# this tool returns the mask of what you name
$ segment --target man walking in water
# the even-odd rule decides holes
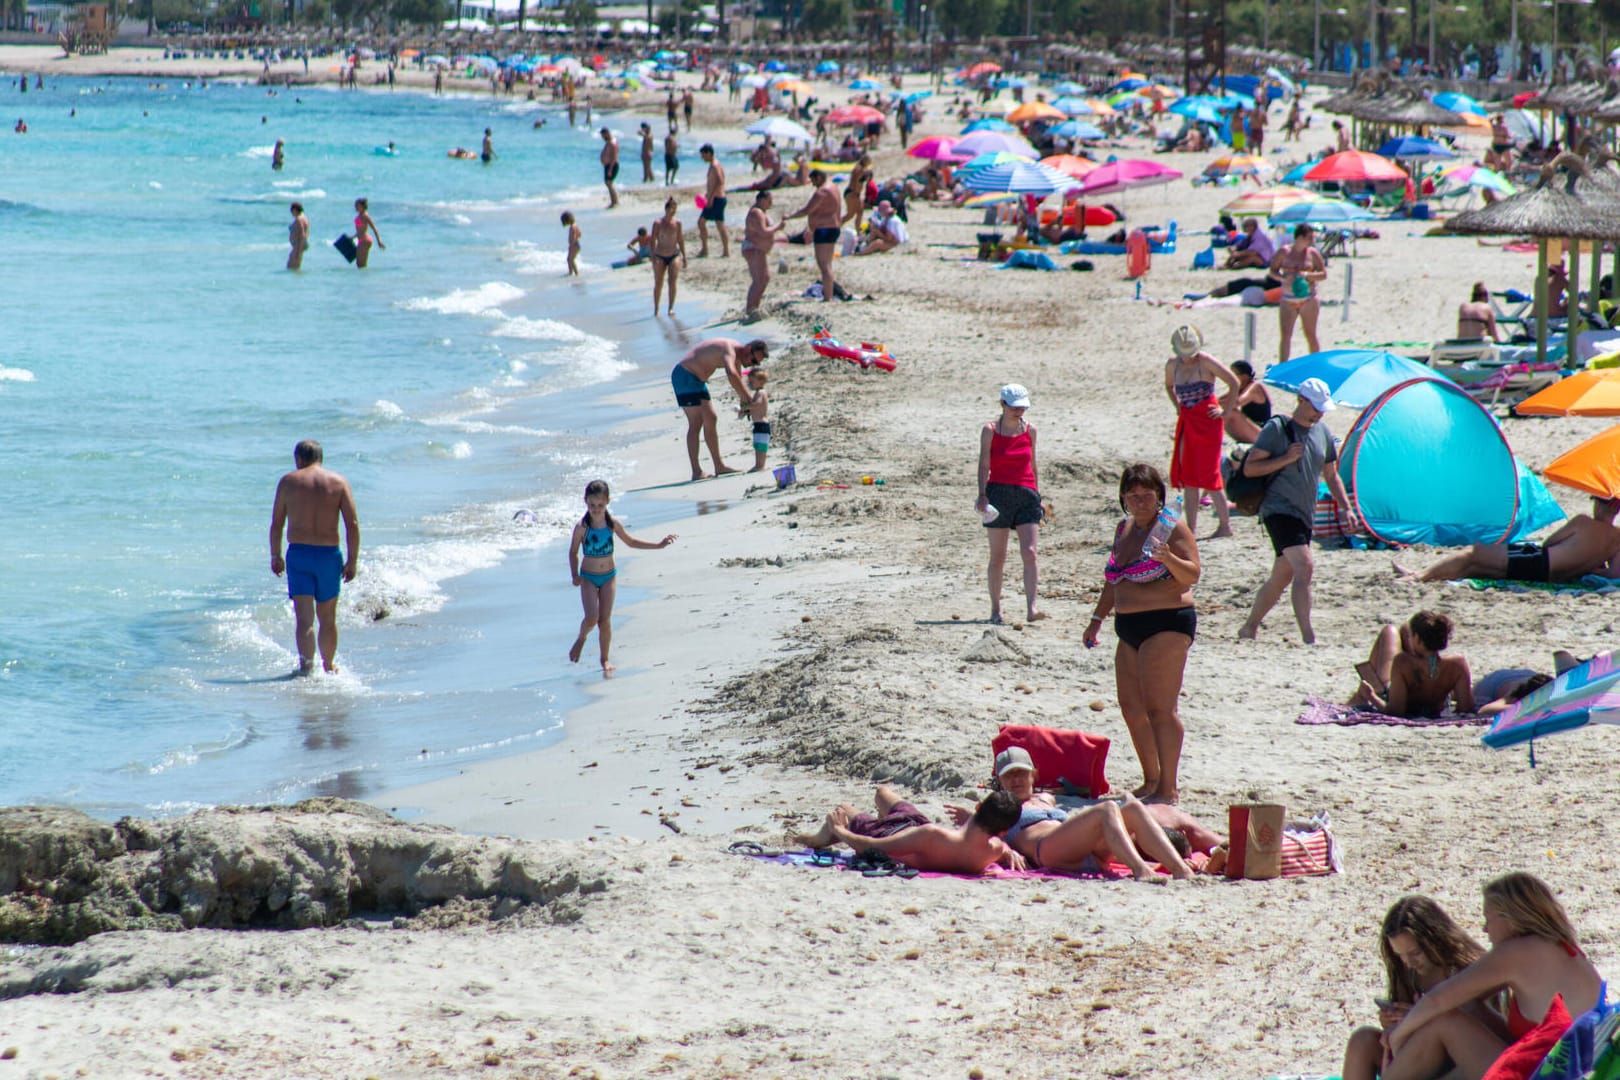
[[[699,259],[708,256],[708,223],[712,222],[716,224],[720,240],[722,258],[729,256],[729,233],[724,219],[727,203],[725,170],[718,160],[713,146],[706,143],[700,149],[700,157],[707,166],[705,186],[705,205],[700,213],[699,224],[700,246]]]
[[[278,578],[286,571],[289,597],[294,605],[299,674],[311,674],[318,640],[323,669],[334,674],[337,642],[336,607],[341,582],[355,579],[361,534],[350,484],[340,475],[322,467],[323,449],[315,440],[302,440],[294,447],[295,469],[281,477],[275,494],[270,531],[271,570]],[[341,516],[344,526],[347,561],[338,548],[338,523]],[[288,545],[285,561],[281,553],[284,528]]]
[[[619,171],[619,145],[610,129],[605,127],[599,131],[604,143],[600,156],[604,179],[610,198],[609,208],[615,208],[618,204],[618,198],[614,184]]]
[[[694,481],[706,478],[699,463],[700,436],[707,445],[715,467],[715,475],[739,472],[734,468],[728,467],[722,462],[717,431],[717,415],[710,397],[708,382],[719,369],[723,369],[743,408],[751,404],[753,395],[742,375],[743,366],[762,363],[768,356],[768,344],[762,340],[756,340],[745,345],[732,339],[717,338],[701,342],[680,360],[672,371],[671,380],[676,399],[687,419],[686,444]]]

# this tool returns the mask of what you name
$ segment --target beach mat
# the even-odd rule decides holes
[[[1367,725],[1424,728],[1477,726],[1489,724],[1490,718],[1473,715],[1448,715],[1437,718],[1413,718],[1393,716],[1340,703],[1331,702],[1311,694],[1305,701],[1305,709],[1296,719],[1295,724],[1317,726],[1326,725],[1349,726]]]
[[[1497,590],[1519,593],[1545,593],[1555,595],[1607,594],[1620,592],[1620,580],[1596,575],[1586,575],[1576,581],[1557,583],[1488,579],[1464,579],[1455,583],[1477,591]]]
[[[909,875],[921,878],[955,878],[963,880],[1081,880],[1107,881],[1124,880],[1131,877],[1129,870],[1119,864],[1112,864],[1100,872],[1071,872],[1037,869],[1014,871],[993,864],[980,875],[962,875],[928,871]],[[798,850],[784,851],[779,854],[758,854],[740,850],[734,845],[731,853],[744,854],[761,861],[790,866],[823,869],[836,869],[848,872],[863,873],[853,864],[855,856],[842,852]],[[871,876],[895,876],[890,874],[881,873]]]

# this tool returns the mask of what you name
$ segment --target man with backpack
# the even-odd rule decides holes
[[[1242,467],[1246,477],[1266,477],[1267,487],[1257,513],[1271,541],[1276,556],[1269,577],[1261,588],[1238,637],[1253,640],[1263,619],[1290,585],[1293,610],[1305,644],[1316,642],[1311,620],[1313,562],[1311,543],[1319,477],[1326,482],[1333,498],[1353,527],[1354,521],[1346,491],[1335,467],[1338,447],[1330,432],[1318,422],[1335,407],[1325,382],[1312,377],[1301,384],[1295,409],[1290,417],[1274,417],[1263,426]]]

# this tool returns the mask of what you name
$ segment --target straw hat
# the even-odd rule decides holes
[[[1196,327],[1189,325],[1183,325],[1173,332],[1171,336],[1171,345],[1176,356],[1182,359],[1187,359],[1196,355],[1202,350],[1204,343],[1203,335]]]

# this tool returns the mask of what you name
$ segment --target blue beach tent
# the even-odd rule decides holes
[[[1417,378],[1386,390],[1365,409],[1345,438],[1337,466],[1355,511],[1375,538],[1386,543],[1447,546],[1516,541],[1561,519],[1563,514],[1542,484],[1517,461],[1494,417],[1460,387],[1448,382]]]

